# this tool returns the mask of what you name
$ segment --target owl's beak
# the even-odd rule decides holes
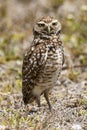
[[[49,25],[47,28],[48,33],[50,33],[51,30]]]

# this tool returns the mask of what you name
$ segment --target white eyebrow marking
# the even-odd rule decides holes
[[[57,22],[59,21],[55,19],[55,20],[52,21],[52,23]]]
[[[36,24],[45,24],[45,22],[43,21],[41,21]]]

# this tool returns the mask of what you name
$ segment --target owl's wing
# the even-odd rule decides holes
[[[33,89],[35,81],[35,79],[40,72],[44,66],[46,62],[48,52],[44,45],[37,45],[36,47],[34,46],[31,47],[30,50],[29,50],[25,53],[22,69],[22,87],[23,99],[25,103],[26,105],[28,101],[31,97],[31,90]]]
[[[64,53],[63,44],[61,40],[59,40],[59,46],[61,50],[62,56],[62,65],[63,65],[65,60]]]
[[[62,65],[63,65],[65,60],[64,53],[63,45],[61,46],[62,56]]]

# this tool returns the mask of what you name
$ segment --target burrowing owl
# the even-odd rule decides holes
[[[43,18],[36,22],[34,26],[33,33],[34,31],[34,39],[31,46],[26,52],[24,58],[22,70],[23,77],[22,86],[23,100],[25,104],[27,104],[35,100],[36,100],[37,103],[39,107],[40,105],[40,95],[44,94],[44,96],[48,104],[50,110],[51,108],[51,107],[48,96],[49,90],[54,87],[56,82],[57,82],[58,77],[60,74],[62,67],[64,59],[62,41],[61,43],[60,36],[61,26],[60,22],[52,17],[48,17],[50,16]]]

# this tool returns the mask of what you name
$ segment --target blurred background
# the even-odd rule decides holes
[[[85,81],[87,81],[87,28],[87,0],[0,0],[0,93],[1,109],[3,109],[3,105],[5,107],[12,105],[12,102],[4,97],[2,93],[10,94],[21,93],[21,78],[22,76],[21,71],[24,53],[27,47],[29,47],[32,41],[33,37],[33,31],[32,33],[33,26],[36,20],[41,17],[50,15],[51,16],[55,17],[61,22],[62,26],[61,38],[63,42],[64,46],[65,58],[65,63],[63,67],[63,73],[61,79],[65,78],[66,81],[71,81],[77,83]],[[1,119],[1,120],[5,121],[4,115]],[[87,90],[85,94],[87,97]],[[87,88],[87,82],[86,84],[86,90]],[[9,124],[9,121],[7,121],[7,124]]]

